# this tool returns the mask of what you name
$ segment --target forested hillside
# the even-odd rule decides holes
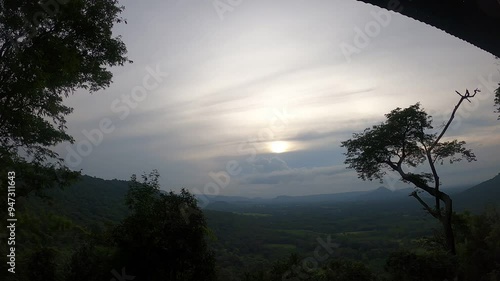
[[[310,202],[310,197],[297,197],[287,202],[282,199],[250,199],[244,200],[221,196],[212,199],[212,203],[203,211],[210,231],[208,242],[215,255],[218,280],[253,280],[256,271],[265,275],[270,265],[276,262],[291,262],[290,258],[295,256],[297,262],[309,256],[314,256],[314,252],[325,240],[336,245],[328,256],[328,261],[340,258],[359,262],[380,278],[390,278],[387,268],[388,258],[402,251],[425,251],[429,245],[425,240],[439,234],[439,227],[408,195],[402,196],[397,192],[384,199],[379,196],[390,191],[379,188],[373,191],[364,192],[346,201],[339,201],[338,198],[349,198],[348,194],[333,194],[321,202]],[[51,189],[46,192],[46,198],[30,197],[23,204],[22,238],[33,242],[24,244],[22,252],[36,254],[38,249],[58,249],[53,255],[58,264],[65,264],[77,248],[96,236],[102,236],[129,215],[125,200],[131,181],[104,180],[84,175],[79,182],[65,189]],[[499,176],[457,194],[457,198],[467,197],[474,206],[484,203],[484,197],[472,197],[467,195],[494,186]],[[499,204],[500,200],[489,196],[487,200]],[[61,277],[65,267],[58,267]],[[24,261],[28,265],[30,259],[29,254]]]

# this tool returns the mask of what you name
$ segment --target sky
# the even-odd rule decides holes
[[[354,171],[346,169],[341,141],[351,138],[352,134],[384,120],[384,115],[397,107],[405,108],[418,102],[433,116],[437,129],[447,119],[459,97],[454,93],[478,88],[483,91],[470,103],[464,104],[445,137],[466,140],[479,161],[438,167],[444,186],[473,185],[497,175],[500,171],[497,161],[500,157],[500,124],[494,111],[492,91],[500,81],[499,62],[492,55],[442,31],[396,13],[352,0],[320,1],[206,0],[146,1],[121,1],[127,23],[115,27],[114,33],[121,36],[128,49],[128,56],[134,63],[111,69],[114,75],[110,88],[91,94],[81,89],[64,102],[75,110],[67,119],[68,132],[76,139],[74,144],[61,144],[56,149],[71,169],[105,179],[129,179],[131,175],[158,169],[163,190],[177,190],[184,187],[195,193],[257,197],[317,194],[376,189],[381,183],[360,181]],[[392,189],[409,187],[389,173],[382,185]]]

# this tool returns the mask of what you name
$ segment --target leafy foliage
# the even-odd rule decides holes
[[[33,254],[30,258],[28,265],[29,270],[28,273],[29,280],[38,281],[55,280],[56,274],[55,251],[52,249],[43,247],[39,250]]]
[[[454,235],[452,225],[452,218],[453,212],[452,201],[449,195],[439,190],[441,183],[435,166],[436,162],[443,164],[445,159],[452,163],[465,159],[470,162],[475,160],[475,156],[472,151],[464,147],[465,142],[456,140],[440,142],[454,118],[456,112],[464,100],[470,101],[480,91],[476,88],[472,95],[467,89],[464,95],[456,91],[460,98],[448,121],[440,133],[429,133],[425,131],[432,129],[432,118],[421,108],[419,102],[405,109],[397,108],[386,115],[386,121],[370,128],[359,134],[354,134],[353,139],[342,142],[342,146],[347,148],[345,164],[350,168],[355,169],[361,179],[366,180],[378,179],[382,181],[383,176],[390,170],[397,172],[400,176],[402,181],[411,184],[435,198],[434,208],[428,205],[419,195],[417,190],[411,194],[424,208],[430,214],[441,222],[443,226],[448,251],[454,255],[456,251]],[[412,168],[425,162],[429,163],[430,172],[414,172]],[[445,204],[441,209],[441,202]]]
[[[62,142],[72,142],[73,138],[66,133],[66,117],[73,109],[63,104],[63,99],[80,88],[93,92],[109,87],[112,77],[109,67],[122,65],[129,60],[125,57],[126,47],[120,38],[112,35],[112,26],[124,20],[119,16],[123,9],[116,0],[93,1],[89,0],[53,1],[3,0],[0,12],[0,160],[3,168],[15,169],[24,178],[23,187],[30,186],[39,189],[54,184],[63,184],[75,178],[76,174],[67,169],[59,155],[50,148]]]
[[[338,259],[332,261],[326,266],[318,272],[318,281],[348,281],[352,280],[361,281],[375,281],[376,277],[363,263],[359,262],[342,259]]]
[[[213,254],[208,248],[205,238],[208,231],[203,213],[198,208],[196,199],[184,188],[179,195],[172,192],[165,194],[160,192],[158,180],[159,176],[158,171],[154,171],[148,175],[143,175],[143,182],[138,182],[135,176],[132,177],[129,192],[125,200],[132,212],[114,231],[113,237],[119,252],[118,256],[131,275],[141,276],[141,280],[215,280],[215,260]],[[182,210],[187,206],[192,210],[188,219],[184,215]]]
[[[500,280],[500,214],[498,210],[494,208],[488,208],[483,213],[478,216],[473,216],[469,214],[462,215],[462,226],[461,230],[462,236],[459,246],[461,252],[461,264],[460,268],[466,280],[476,280],[481,281]]]
[[[353,280],[360,281],[374,281],[378,278],[363,263],[346,259],[332,259],[325,264],[319,267],[308,268],[305,261],[307,259],[300,259],[298,255],[292,253],[288,258],[276,261],[266,270],[260,270],[252,272],[246,272],[243,277],[243,281],[264,281],[287,280],[320,281],[349,281]]]
[[[105,280],[109,279],[110,268],[114,268],[114,266],[112,258],[115,253],[114,248],[108,246],[102,246],[103,242],[109,242],[109,240],[102,240],[98,242],[92,241],[85,243],[78,248],[73,254],[66,269],[67,272],[64,280],[71,281],[101,280]]]
[[[475,161],[475,156],[471,150],[464,148],[465,142],[455,140],[435,143],[438,137],[436,133],[426,133],[432,128],[432,118],[417,104],[404,109],[398,108],[385,115],[387,121],[366,129],[361,133],[353,133],[353,138],[342,142],[342,147],[347,148],[345,163],[357,172],[359,177],[364,180],[382,179],[388,170],[398,170],[405,166],[414,167],[428,160],[427,153],[429,151],[432,163],[437,162],[442,164],[444,159],[448,159],[450,163],[456,162],[465,159],[469,161]],[[426,184],[433,181],[432,174],[423,172],[419,174],[408,172],[409,178],[402,180],[407,181],[411,179]]]
[[[495,104],[497,107],[497,113],[500,113],[500,82],[499,84],[499,88],[496,89],[495,94]],[[500,121],[500,114],[498,118]]]
[[[455,267],[456,269],[455,259],[447,253],[442,251],[431,251],[418,254],[414,252],[406,250],[402,250],[394,253],[387,259],[386,268],[387,271],[390,275],[390,280],[399,281],[418,281],[422,280],[429,281],[453,280],[455,275]]]
[[[499,86],[496,90],[495,93],[495,97],[494,102],[497,108],[496,113],[500,113],[500,84],[499,82]],[[499,57],[498,57],[495,58],[498,60],[500,59]],[[500,116],[499,114],[498,120],[500,120]]]

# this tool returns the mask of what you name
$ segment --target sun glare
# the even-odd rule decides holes
[[[271,143],[271,151],[274,153],[282,153],[287,151],[288,144],[286,142],[280,141],[276,141]]]

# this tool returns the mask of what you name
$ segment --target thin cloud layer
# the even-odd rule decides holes
[[[482,88],[481,96],[462,108],[456,121],[450,129],[448,136],[467,140],[471,146],[478,149],[478,163],[441,168],[448,184],[476,183],[498,173],[499,131],[493,107],[492,89],[500,79],[498,68],[492,56],[460,40],[431,27],[391,12],[390,21],[361,51],[347,59],[339,46],[343,43],[355,44],[357,28],[363,29],[381,9],[354,1],[245,1],[222,19],[210,2],[190,1],[158,1],[143,3],[125,0],[127,24],[116,29],[116,34],[122,35],[134,64],[114,69],[114,83],[109,89],[91,96],[82,91],[69,98],[66,103],[76,109],[68,121],[69,132],[75,137],[76,144],[56,147],[63,157],[78,152],[78,145],[88,140],[89,132],[96,132],[103,118],[109,120],[114,128],[112,132],[102,134],[102,140],[92,145],[91,152],[79,156],[81,161],[73,168],[98,177],[127,179],[131,174],[158,168],[166,190],[187,187],[199,190],[212,181],[210,174],[227,170],[228,163],[236,163],[241,170],[219,194],[262,196],[313,194],[375,188],[379,183],[364,183],[351,171],[345,169],[340,142],[365,128],[384,120],[384,114],[397,107],[405,107],[418,102],[434,117],[437,127],[447,119],[457,99],[455,90]],[[286,141],[287,151],[277,155],[270,150],[272,141]],[[453,174],[454,169],[463,171],[458,177]],[[144,82],[158,81],[154,87]]]

